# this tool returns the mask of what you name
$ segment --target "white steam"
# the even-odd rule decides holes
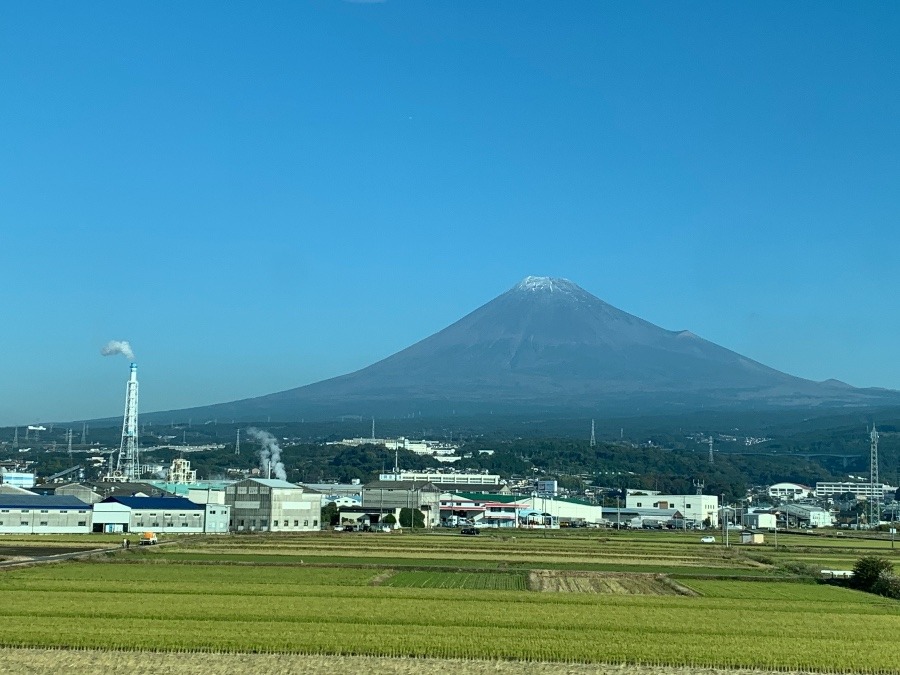
[[[258,452],[260,463],[260,470],[263,476],[267,476],[269,470],[276,479],[287,480],[287,476],[284,465],[281,461],[281,449],[275,437],[268,432],[254,428],[250,428],[246,430],[249,437],[259,442],[261,446]]]
[[[101,350],[101,355],[106,356],[121,354],[130,360],[134,360],[135,356],[128,341],[124,341],[110,340]]]

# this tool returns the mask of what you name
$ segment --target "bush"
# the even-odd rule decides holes
[[[882,572],[871,589],[873,593],[895,599],[900,599],[900,577],[890,572]]]
[[[393,513],[389,513],[382,518],[381,522],[388,525],[394,525],[397,521],[397,520]]]
[[[402,508],[400,512],[400,525],[403,527],[412,527],[414,518],[415,527],[422,528],[425,526],[424,515],[418,509]]]
[[[855,588],[866,591],[873,592],[874,587],[883,573],[892,573],[893,569],[892,563],[888,560],[874,556],[866,556],[857,560],[854,566],[852,583]]]

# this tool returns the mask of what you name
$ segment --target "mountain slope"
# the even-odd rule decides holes
[[[621,412],[638,407],[643,413],[707,407],[838,406],[897,402],[896,392],[856,389],[835,381],[818,383],[787,375],[687,332],[670,332],[607,304],[568,280],[529,276],[513,288],[443,330],[387,358],[359,371],[288,391],[192,411],[198,415],[256,419],[265,414],[287,419],[320,415],[354,414],[403,415],[426,411],[430,413],[512,411],[535,409],[594,409]]]

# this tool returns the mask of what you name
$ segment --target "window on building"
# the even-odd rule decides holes
[[[299,520],[294,520],[294,527],[298,527],[299,525]]]
[[[2,511],[0,511],[0,512],[5,513],[9,513],[9,509],[2,509]]]
[[[245,521],[242,519],[240,520],[239,521],[239,526],[242,527],[245,525]]]
[[[154,527],[158,527],[159,526],[159,522],[157,521],[156,521],[152,523],[153,528]]]
[[[247,487],[245,486],[241,486],[237,488],[237,494],[247,494]]]
[[[48,525],[48,521],[40,521],[40,526],[46,526]]]
[[[227,493],[225,494],[233,494],[235,493],[235,489],[232,485],[232,487],[227,487],[225,492]]]
[[[268,525],[268,519],[261,519],[260,522],[260,526],[263,527],[267,527]]]
[[[31,511],[28,509],[23,509],[22,508],[21,513],[28,513]]]
[[[256,486],[249,486],[247,490],[249,494],[257,494],[258,492],[258,487]]]
[[[68,510],[61,510],[60,513],[64,514],[68,513]]]
[[[86,525],[86,521],[78,521],[78,526],[81,527],[85,527]],[[2,524],[1,522],[0,524]]]
[[[186,522],[182,522],[181,525],[181,527],[188,527],[188,523]]]
[[[287,527],[289,525],[289,521],[288,520],[284,520],[283,522],[283,526]]]
[[[685,504],[685,508],[687,509],[691,508],[691,504]]]
[[[318,526],[318,521],[319,520],[315,519],[313,521],[313,526],[316,527]]]
[[[304,520],[304,527],[307,527],[309,523],[309,521],[308,520]]]
[[[251,527],[255,527],[256,525],[256,521],[255,519],[251,519],[250,524]]]
[[[49,513],[49,511],[45,509],[40,511],[42,513]]]
[[[0,526],[3,526],[4,525],[4,521],[0,520]]]
[[[210,513],[210,515],[216,515],[216,511],[215,510],[211,510]]]
[[[22,526],[28,526],[29,524],[29,522],[27,521],[21,521],[20,524]]]
[[[88,511],[83,510],[79,510],[78,513],[80,514],[84,514]]]
[[[639,502],[635,505],[639,508],[642,507],[642,503],[640,502]]]

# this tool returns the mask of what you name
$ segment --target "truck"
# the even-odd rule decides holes
[[[140,545],[154,545],[158,543],[157,537],[154,532],[150,531],[144,531],[140,539]]]

